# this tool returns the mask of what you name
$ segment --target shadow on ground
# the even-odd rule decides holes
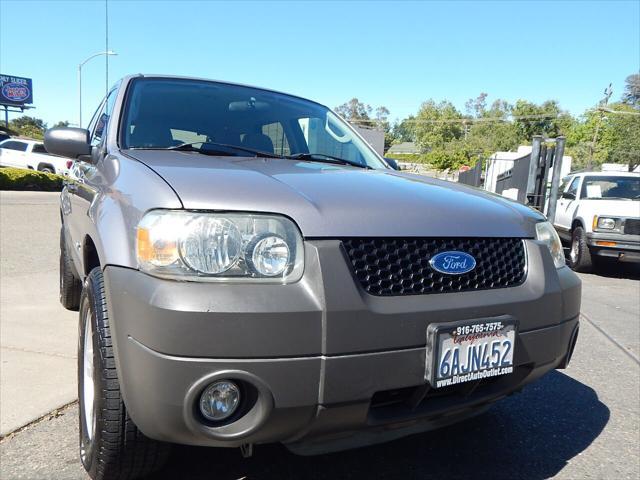
[[[155,478],[230,479],[265,480],[304,479],[419,479],[442,478],[543,479],[553,476],[563,469],[569,460],[587,448],[598,436],[609,420],[610,411],[598,398],[594,390],[557,371],[553,371],[521,393],[496,404],[488,413],[457,425],[381,445],[338,453],[312,457],[302,457],[291,454],[281,445],[257,445],[252,459],[242,459],[238,450],[176,447],[165,470]]]
[[[603,259],[597,263],[597,267],[593,273],[593,274],[609,278],[617,278],[635,280],[640,280],[640,264],[636,263],[629,263],[606,259]]]
[[[619,260],[603,257],[591,257],[594,261],[594,268],[591,274],[608,278],[615,278],[635,280],[640,280],[640,263],[625,262],[617,261]],[[565,256],[568,260],[570,253],[570,247],[564,244],[564,250]]]

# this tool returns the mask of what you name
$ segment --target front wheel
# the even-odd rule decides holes
[[[78,357],[78,377],[80,452],[82,464],[93,480],[128,480],[144,477],[157,470],[163,465],[168,455],[169,445],[149,439],[140,432],[129,416],[123,401],[115,365],[102,272],[99,267],[92,270],[85,280],[80,302]]]
[[[569,267],[578,272],[587,273],[593,271],[593,260],[587,242],[586,234],[584,230],[581,226],[576,226],[572,232],[572,238],[569,259]]]

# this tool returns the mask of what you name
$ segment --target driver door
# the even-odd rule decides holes
[[[87,212],[95,194],[94,188],[91,184],[91,178],[95,177],[96,166],[85,159],[73,160],[71,169],[72,175],[67,179],[61,195],[61,199],[63,206],[64,223],[70,252],[74,258],[75,264],[84,267],[83,242],[87,229],[86,221],[90,221]],[[104,98],[91,120],[88,127],[92,146],[97,146],[101,141],[106,122],[105,117],[106,101]]]
[[[576,176],[571,180],[559,199],[558,199],[554,224],[561,234],[568,234],[570,231],[574,213],[578,205],[578,194],[581,181],[581,176]]]

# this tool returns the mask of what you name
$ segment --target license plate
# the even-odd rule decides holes
[[[425,379],[434,389],[512,373],[517,323],[512,317],[439,324],[431,324],[427,331],[427,343]]]

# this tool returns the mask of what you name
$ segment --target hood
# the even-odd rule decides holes
[[[294,220],[305,237],[331,238],[350,237],[457,237],[461,236],[484,237],[532,237],[536,234],[534,224],[545,218],[526,206],[467,186],[389,170],[367,170],[346,166],[282,159],[206,156],[191,152],[130,150],[126,153],[149,166],[167,181],[176,192],[186,209],[259,212],[283,214]]]

